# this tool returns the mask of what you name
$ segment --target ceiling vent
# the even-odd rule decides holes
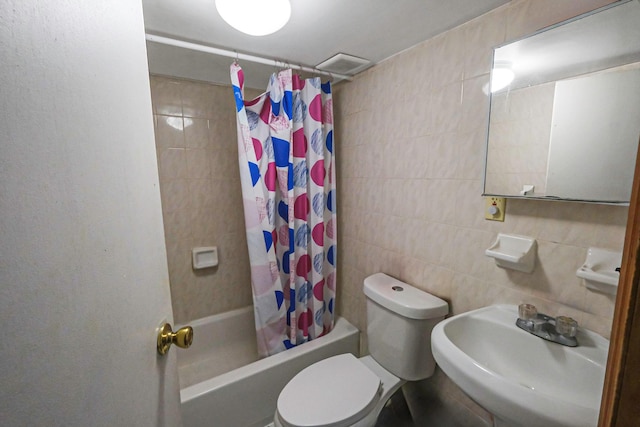
[[[340,74],[353,75],[357,73],[370,65],[371,61],[361,58],[341,53],[339,53],[314,67],[317,69],[332,73]]]

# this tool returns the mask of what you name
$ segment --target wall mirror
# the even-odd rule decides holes
[[[485,169],[484,194],[505,197],[579,201],[628,205],[640,132],[640,0],[627,0],[616,3],[543,30],[530,36],[496,48],[491,75],[491,104]]]

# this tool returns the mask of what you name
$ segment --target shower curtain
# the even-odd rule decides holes
[[[333,120],[331,86],[329,82],[322,84],[319,78],[302,79],[289,69],[272,75],[266,92],[253,100],[244,100],[243,90],[244,76],[240,66],[235,63],[231,66],[231,78],[236,103],[239,161],[246,230],[250,261],[258,350],[261,356],[271,355],[324,335],[332,329],[334,320],[336,273],[336,254],[335,158],[333,142]]]

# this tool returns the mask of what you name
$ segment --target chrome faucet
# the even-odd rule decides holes
[[[549,316],[538,312],[535,306],[531,304],[520,304],[518,308],[519,316],[516,322],[516,326],[526,331],[543,339],[563,345],[573,347],[579,346],[576,338],[578,323],[572,318],[565,316],[559,316],[555,318]]]

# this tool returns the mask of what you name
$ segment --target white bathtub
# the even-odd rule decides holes
[[[279,393],[289,380],[303,368],[325,358],[347,352],[358,355],[359,331],[344,318],[337,318],[333,329],[328,335],[281,353],[259,360],[257,354],[252,306],[190,322],[194,332],[194,343],[190,349],[178,352],[178,361],[181,389],[181,409],[184,427],[264,427],[272,421]]]

